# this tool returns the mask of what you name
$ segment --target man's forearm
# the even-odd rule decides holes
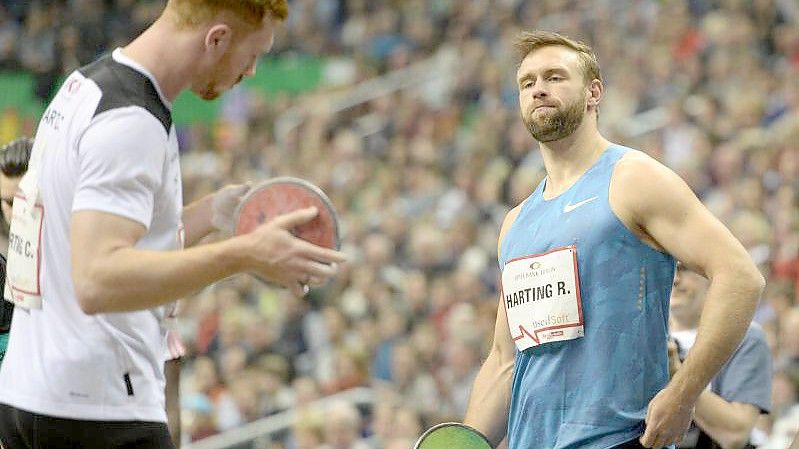
[[[687,398],[695,400],[739,345],[748,328],[763,287],[763,280],[759,273],[754,273],[742,269],[730,271],[711,280],[699,325],[697,339],[682,367],[675,375],[670,385]]]
[[[482,432],[495,447],[504,438],[507,432],[507,428],[513,368],[513,358],[506,362],[500,361],[501,357],[496,352],[492,351],[481,368],[474,382],[470,396],[469,404],[464,419],[464,423]]]
[[[724,449],[739,449],[745,445],[748,440],[749,435],[757,420],[759,410],[751,404],[733,403],[727,401],[709,390],[705,390],[700,395],[696,405],[694,419],[698,426],[714,440],[720,443]]]
[[[75,288],[81,306],[86,313],[126,312],[151,308],[191,294],[209,284],[241,271],[243,252],[236,248],[242,244],[238,239],[230,239],[222,242],[191,248],[181,251],[149,251],[132,248],[122,248],[113,252],[101,263],[94,264],[90,272],[81,277],[82,281],[76,281]]]
[[[214,230],[212,223],[212,204],[214,195],[210,194],[184,207],[182,217],[185,235],[185,246],[190,247],[209,234]]]

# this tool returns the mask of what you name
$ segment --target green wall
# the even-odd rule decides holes
[[[267,96],[282,93],[296,94],[315,89],[321,82],[324,61],[318,58],[307,57],[264,58],[259,64],[255,76],[244,81],[244,85],[249,89],[260,92]],[[9,109],[14,109],[24,117],[37,119],[43,111],[45,105],[33,95],[34,81],[32,75],[24,72],[0,72],[0,113]],[[173,106],[173,116],[176,123],[181,124],[196,122],[209,122],[215,119],[222,100],[207,102],[185,91],[176,100]]]

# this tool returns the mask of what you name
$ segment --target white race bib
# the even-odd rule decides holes
[[[41,291],[40,287],[42,226],[44,212],[41,204],[28,202],[23,194],[18,193],[13,204],[11,224],[9,234],[8,258],[4,298],[17,306],[25,308],[41,308]]]
[[[538,255],[525,256],[507,262],[502,273],[502,298],[506,310],[510,333],[519,351],[548,342],[576,339],[584,336],[584,325],[579,285],[576,246],[569,246]]]

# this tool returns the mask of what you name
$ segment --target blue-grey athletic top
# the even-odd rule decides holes
[[[675,266],[674,258],[648,246],[626,228],[610,208],[608,197],[611,176],[616,163],[626,152],[636,150],[612,144],[588,171],[568,190],[552,200],[543,199],[546,178],[525,202],[501,244],[499,257],[500,269],[508,260],[572,245],[576,246],[585,336],[577,339],[543,344],[516,353],[508,427],[509,449],[606,449],[641,436],[647,404],[668,382],[667,340],[668,306]]]

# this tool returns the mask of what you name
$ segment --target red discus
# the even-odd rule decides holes
[[[315,206],[318,211],[317,216],[309,222],[294,228],[291,232],[298,237],[317,245],[337,250],[340,249],[340,242],[338,221],[336,213],[328,197],[320,188],[309,182],[302,179],[290,177],[278,177],[264,182],[251,189],[244,197],[237,208],[235,216],[236,220],[235,231],[236,235],[246,234],[254,230],[257,226],[270,221],[276,217],[300,209]]]

